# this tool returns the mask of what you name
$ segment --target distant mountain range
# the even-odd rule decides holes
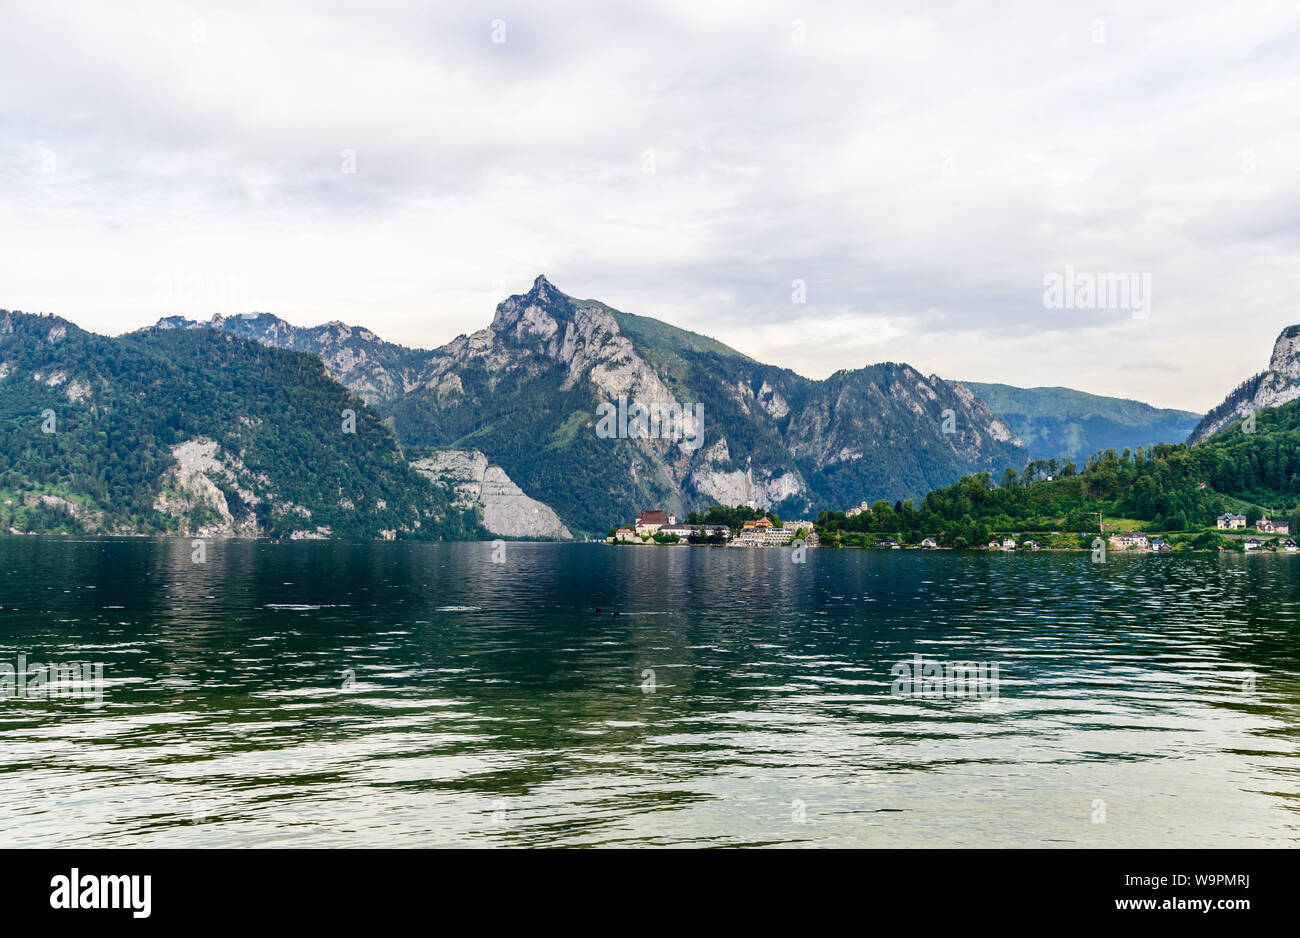
[[[490,326],[427,352],[387,343],[367,330],[336,323],[301,329],[270,315],[218,317],[203,323],[172,317],[157,324],[164,328],[221,330],[274,346],[313,352],[342,383],[393,419],[398,438],[417,452],[435,448],[478,451],[501,468],[527,495],[550,506],[572,531],[601,533],[645,507],[658,506],[681,513],[695,506],[751,502],[789,516],[871,499],[919,497],[968,473],[1023,465],[1030,455],[1013,431],[971,390],[900,363],[878,364],[813,381],[781,367],[762,364],[710,338],[561,292],[541,276],[529,291],[499,303]],[[703,407],[703,428],[698,440],[602,438],[598,426],[602,409],[622,400]]]
[[[1111,448],[1117,451],[1156,443],[1183,442],[1202,416],[1190,411],[1156,408],[1138,401],[1097,395],[1062,387],[1019,388],[1003,384],[964,382],[1011,426],[1035,459],[1068,458],[1078,461],[1091,454]]]

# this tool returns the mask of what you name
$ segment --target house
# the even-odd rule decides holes
[[[933,549],[937,548],[937,543],[934,537],[927,537],[922,539],[920,546],[924,549]]]
[[[1289,521],[1285,522],[1272,522],[1272,527],[1273,533],[1284,535],[1289,535],[1290,532],[1289,527]]]
[[[899,549],[899,545],[894,538],[887,536],[883,537],[877,538],[874,545],[876,548],[889,549]]]
[[[987,545],[988,549],[993,550],[997,550],[1001,548],[999,544],[996,540],[992,540]]]
[[[1279,522],[1271,521],[1266,518],[1262,518],[1256,525],[1257,530],[1263,533],[1289,534],[1289,522]]]
[[[804,520],[802,521],[785,521],[781,528],[771,528],[766,531],[763,542],[770,545],[784,545],[789,543],[797,537],[801,530],[810,534],[814,531],[814,522]],[[807,536],[804,537],[805,543],[807,543]]]
[[[1016,548],[1016,540],[1009,538],[1002,540],[1001,549],[1005,551],[1014,551]]]
[[[1287,552],[1297,552],[1297,544],[1293,539],[1287,538],[1281,544],[1283,550]]]
[[[767,526],[756,525],[746,531],[742,528],[742,535],[747,541],[760,546],[782,546],[789,543],[797,533],[795,529],[771,526],[770,522]]]
[[[687,541],[696,530],[696,526],[685,524],[666,524],[658,528],[656,534],[669,535],[675,535],[683,542]]]
[[[1115,535],[1110,538],[1111,546],[1116,550],[1147,549],[1149,545],[1149,538],[1144,532],[1132,531]]]
[[[867,501],[864,500],[860,505],[854,508],[849,508],[846,512],[846,517],[853,517],[865,513],[870,514],[871,510]]]
[[[614,539],[621,542],[634,541],[637,537],[636,533],[632,528],[621,527],[615,532]]]
[[[1227,513],[1217,517],[1216,521],[1218,529],[1233,529],[1246,527],[1246,519],[1244,515]]]
[[[1263,545],[1259,538],[1249,538],[1245,541],[1244,548],[1246,551],[1257,550]]]
[[[1027,540],[1022,543],[1023,548],[1033,551],[1037,551],[1042,549],[1038,543],[1032,540]]]
[[[732,543],[743,546],[763,546],[770,543],[783,543],[793,537],[793,532],[781,539],[784,529],[777,529],[773,531],[774,526],[768,518],[762,517],[758,519],[743,521],[741,532]],[[769,532],[778,534],[776,538],[769,540]]]
[[[1155,538],[1150,541],[1150,550],[1158,552],[1167,552],[1172,550],[1171,546],[1164,540],[1159,538]]]
[[[645,510],[637,518],[635,524],[635,531],[637,535],[642,537],[651,536],[665,525],[675,524],[675,517],[662,510]]]

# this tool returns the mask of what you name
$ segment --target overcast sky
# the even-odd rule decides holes
[[[685,2],[191,3],[68,4],[3,0],[0,73],[0,307],[57,313],[97,332],[122,333],[174,313],[196,317],[264,310],[304,325],[339,319],[405,344],[430,348],[487,324],[497,302],[543,273],[562,290],[714,336],[753,356],[815,377],[881,360],[905,361],[948,378],[1055,385],[1204,411],[1266,362],[1275,334],[1300,318],[1300,4],[1287,2],[1010,4]],[[1150,310],[1045,308],[1044,277],[1074,271],[1150,276]]]

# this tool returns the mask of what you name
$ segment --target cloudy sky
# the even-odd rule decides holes
[[[261,309],[305,325],[341,318],[403,343],[430,348],[488,323],[496,303],[543,272],[562,290],[718,337],[748,354],[815,377],[881,360],[903,361],[946,377],[1077,388],[1203,411],[1265,363],[1278,330],[1300,319],[1300,5],[1287,2],[990,4],[647,1],[636,5],[570,2],[117,4],[113,6],[5,0],[0,69],[0,307],[58,313],[100,333],[126,332],[173,312],[198,317]],[[1045,307],[1044,278],[1074,271],[1150,279],[1149,309]]]

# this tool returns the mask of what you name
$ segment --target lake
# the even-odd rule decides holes
[[[810,550],[801,565],[785,550],[508,543],[495,559],[491,544],[210,541],[199,564],[188,540],[0,537],[0,666],[9,665],[0,706],[0,846],[650,846],[661,845],[1195,847],[1294,846],[1300,838],[1300,556],[1114,555],[1095,565],[1088,554]],[[89,665],[46,685],[18,684],[34,664]],[[949,680],[954,663],[974,662],[981,683]]]

